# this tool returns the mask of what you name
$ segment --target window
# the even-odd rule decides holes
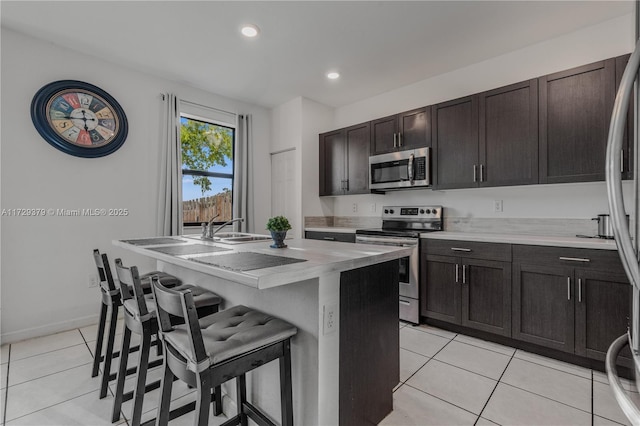
[[[182,154],[182,176],[183,222],[185,226],[199,225],[203,222],[208,222],[215,217],[214,223],[222,223],[231,219],[233,215],[234,161],[235,129],[229,126],[222,125],[199,118],[182,114],[181,119],[181,129],[180,133]]]

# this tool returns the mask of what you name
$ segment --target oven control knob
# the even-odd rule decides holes
[[[426,209],[426,214],[430,214],[431,212],[431,210],[430,209]]]
[[[424,209],[420,209],[420,214],[424,214],[425,212],[425,210]]]
[[[385,214],[388,214],[389,212],[388,208],[387,210],[386,208],[384,211]]]
[[[392,209],[390,209],[389,212],[390,214],[394,214],[394,210]]]

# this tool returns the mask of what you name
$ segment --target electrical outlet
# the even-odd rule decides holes
[[[337,312],[336,314],[337,309],[336,305],[323,305],[323,334],[328,334],[336,331],[337,326]]]
[[[91,273],[88,276],[88,287],[97,287],[98,285],[98,278],[95,274]]]
[[[503,210],[503,201],[501,200],[494,200],[494,212],[502,212]]]
[[[358,205],[357,203],[353,203],[352,210],[355,214],[358,210]]]

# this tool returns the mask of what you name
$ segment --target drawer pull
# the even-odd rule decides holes
[[[459,281],[459,264],[456,263],[455,268],[455,282],[458,283]]]
[[[399,304],[406,305],[406,306],[410,306],[410,302],[402,300],[399,300]]]
[[[567,277],[567,296],[568,300],[571,300],[571,278],[569,277]]]
[[[467,265],[463,265],[463,268],[462,273],[463,271],[462,278],[462,283],[465,284],[466,282],[466,275]]]
[[[325,236],[323,238],[324,240],[335,241],[335,237]]]
[[[471,252],[472,250],[468,248],[451,247],[452,252],[453,251],[464,252]]]
[[[586,258],[582,258],[566,257],[559,257],[559,260],[567,261],[582,262],[590,262],[590,259]]]

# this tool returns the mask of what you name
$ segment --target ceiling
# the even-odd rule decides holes
[[[2,26],[105,60],[222,95],[268,107],[276,106],[300,95],[332,107],[338,107],[592,25],[633,12],[632,1],[314,1],[253,2],[241,1],[4,1],[0,2]],[[255,23],[261,31],[256,39],[246,39],[239,34],[240,24]],[[331,82],[325,76],[330,69],[340,71],[341,78]]]

